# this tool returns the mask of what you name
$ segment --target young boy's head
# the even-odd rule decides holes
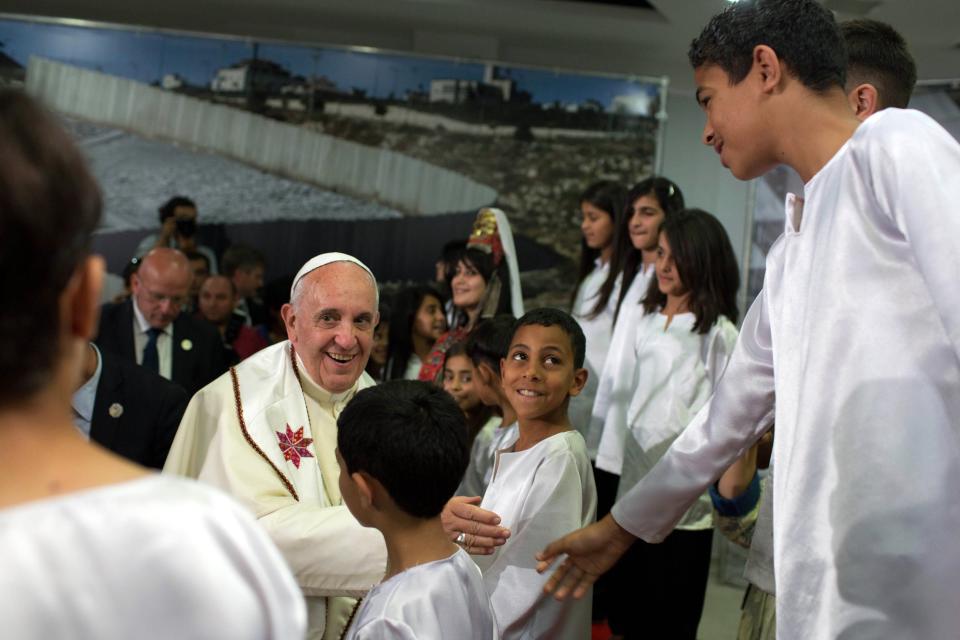
[[[475,386],[481,402],[488,406],[499,406],[500,372],[500,363],[507,353],[514,330],[515,318],[509,315],[504,314],[480,322],[468,336],[465,347],[466,354],[475,366]]]
[[[530,311],[516,321],[507,354],[501,363],[502,386],[519,419],[544,419],[550,422],[566,422],[566,409],[569,397],[579,395],[587,381],[587,371],[583,368],[586,339],[578,323],[568,314],[557,309],[542,308]]]
[[[464,416],[453,399],[441,389],[427,382],[395,380],[362,390],[350,402],[338,419],[337,457],[340,468],[339,485],[345,503],[361,524],[382,529],[404,518],[429,519],[438,517],[446,503],[454,494],[468,465],[469,447]]]
[[[779,163],[774,145],[783,137],[777,112],[796,107],[797,89],[822,96],[843,92],[847,60],[846,48],[832,13],[814,0],[741,0],[714,17],[690,46],[688,57],[694,69],[698,102],[708,115],[703,140],[717,150],[723,163],[739,179],[748,179],[761,175]]]

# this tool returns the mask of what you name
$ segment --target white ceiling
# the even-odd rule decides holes
[[[727,0],[650,0],[658,12],[553,0],[155,0],[3,0],[4,12],[308,43],[371,47],[386,50],[503,62],[551,68],[650,76],[669,76],[673,88],[683,90],[690,88],[691,76],[686,60],[686,48],[712,14],[724,8]],[[842,20],[868,9],[864,16],[890,23],[906,37],[917,60],[921,79],[960,79],[960,0],[824,0],[828,6],[845,10],[837,16]]]

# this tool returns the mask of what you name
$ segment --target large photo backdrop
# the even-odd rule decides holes
[[[334,243],[382,268],[384,280],[427,279],[443,243],[467,236],[471,212],[490,204],[504,209],[514,226],[527,297],[545,296],[546,302],[566,296],[580,240],[578,194],[595,179],[616,179],[629,185],[653,173],[664,80],[601,76],[356,50],[235,39],[228,36],[186,35],[109,26],[85,27],[46,21],[0,19],[0,83],[24,85],[58,112],[83,145],[106,194],[106,216],[97,240],[115,273],[120,270],[141,237],[157,229],[157,207],[173,194],[184,194],[198,202],[203,240],[217,248],[250,235],[263,239],[274,272]]]

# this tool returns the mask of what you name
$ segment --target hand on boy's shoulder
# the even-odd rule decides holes
[[[479,507],[482,497],[453,496],[447,503],[441,515],[441,522],[450,539],[458,543],[469,553],[476,555],[491,555],[496,547],[503,545],[510,535],[510,530],[499,526],[500,518],[497,514]]]

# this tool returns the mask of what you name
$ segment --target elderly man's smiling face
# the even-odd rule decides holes
[[[373,343],[373,334],[378,318],[375,285],[370,275],[359,266],[348,262],[334,262],[310,272],[299,282],[296,299],[281,309],[288,337],[303,361],[311,378],[324,389],[332,393],[340,393],[349,390],[364,371]]]

